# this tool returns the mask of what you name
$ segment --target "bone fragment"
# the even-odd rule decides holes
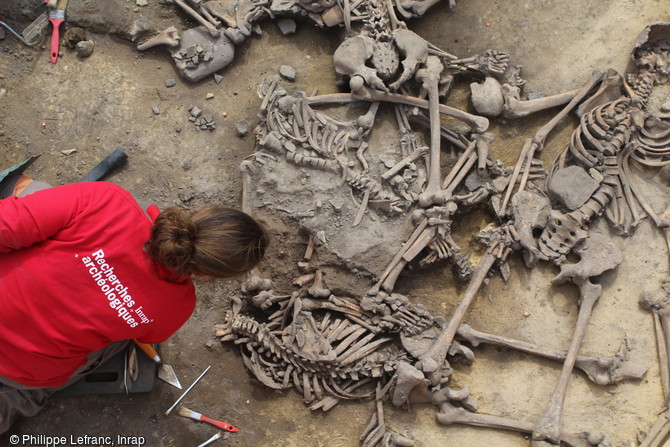
[[[367,209],[368,204],[370,196],[370,190],[368,189],[369,190],[365,190],[364,194],[363,199],[358,212],[352,224],[352,228],[356,226],[361,222],[365,212]]]
[[[315,243],[314,236],[310,235],[307,247],[305,253],[303,257],[306,261],[309,261],[313,255]]]
[[[176,47],[180,45],[181,38],[178,33],[177,29],[174,27],[170,27],[166,29],[142,44],[138,45],[137,49],[141,51],[145,50],[158,45],[167,45],[171,47]]]
[[[382,180],[387,180],[395,175],[402,169],[411,163],[417,160],[417,159],[428,152],[428,148],[424,146],[417,149],[410,154],[391,168],[388,171],[381,175]]]
[[[599,385],[608,385],[631,379],[640,379],[646,372],[646,368],[628,362],[623,359],[624,344],[618,355],[611,358],[603,357],[577,356],[575,367],[585,372],[589,379]],[[557,361],[563,361],[566,357],[566,352],[543,347],[526,342],[489,334],[477,331],[466,324],[461,324],[458,329],[457,335],[463,338],[475,348],[480,344],[489,344],[517,350]]]

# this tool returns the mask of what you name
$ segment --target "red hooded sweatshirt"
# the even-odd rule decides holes
[[[28,386],[44,387],[63,385],[76,369],[86,363],[87,354],[116,341],[136,338],[145,343],[161,343],[183,325],[192,313],[195,305],[195,290],[192,282],[177,275],[149,259],[141,247],[149,239],[152,220],[159,214],[155,205],[148,208],[150,219],[129,193],[116,185],[103,182],[73,184],[42,190],[22,198],[10,197],[0,201],[0,375]]]

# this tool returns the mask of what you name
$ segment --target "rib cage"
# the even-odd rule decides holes
[[[339,298],[331,295],[328,299],[301,298],[297,292],[289,297],[275,297],[265,292],[264,299],[251,300],[270,313],[265,323],[235,311],[229,311],[226,323],[219,328],[223,340],[233,340],[240,345],[245,365],[264,385],[277,390],[296,389],[312,410],[319,409],[326,411],[342,399],[360,399],[373,396],[374,390],[364,386],[377,381],[387,382],[395,372],[398,362],[409,358],[409,353],[396,347],[390,350],[387,345],[396,339],[397,334],[413,335],[422,332],[433,325],[433,318],[422,306],[414,306],[402,295],[381,293],[378,297],[364,298],[360,301],[349,298]]]
[[[584,228],[591,219],[604,213],[616,231],[627,235],[635,229],[646,212],[654,217],[652,210],[636,192],[629,175],[629,157],[648,166],[660,166],[670,162],[670,129],[655,132],[645,128],[644,117],[656,76],[644,70],[629,82],[626,89],[627,95],[597,107],[582,115],[579,126],[573,133],[569,143],[552,168],[551,173],[570,164],[579,164],[594,176],[600,177],[600,186],[581,207],[566,214],[559,213],[554,216],[539,241],[541,251],[553,261],[562,262],[566,254],[580,241],[577,237],[567,237],[555,229],[566,224],[572,228]],[[593,169],[600,173],[595,175]]]

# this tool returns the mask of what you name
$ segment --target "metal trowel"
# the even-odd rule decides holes
[[[142,343],[136,340],[134,340],[137,345],[145,354],[159,365],[158,372],[158,378],[179,389],[182,389],[182,387],[172,367],[172,366],[162,363],[162,361],[156,350],[149,344]]]

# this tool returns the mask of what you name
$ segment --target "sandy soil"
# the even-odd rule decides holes
[[[283,63],[293,66],[299,74],[291,89],[324,93],[336,91],[332,55],[342,38],[342,31],[320,29],[307,22],[300,23],[296,35],[282,36],[273,22],[264,22],[261,34],[238,46],[233,64],[220,72],[224,80],[217,85],[212,77],[194,85],[181,81],[166,50],[158,48],[141,53],[123,35],[90,34],[96,45],[93,55],[83,60],[67,49],[56,65],[49,64],[48,38],[41,47],[26,48],[10,35],[0,42],[0,166],[8,166],[40,153],[30,175],[55,185],[76,181],[114,148],[122,147],[129,155],[129,163],[110,178],[142,200],[152,200],[162,207],[177,204],[194,207],[213,202],[239,207],[240,188],[239,162],[253,151],[253,136],[237,138],[234,124],[243,117],[255,124],[260,101],[255,89],[264,77],[275,74]],[[529,81],[524,92],[557,93],[584,85],[594,70],[611,67],[623,73],[628,65],[630,45],[647,23],[666,20],[670,0],[580,1],[539,0],[514,2],[471,0],[449,10],[445,1],[432,8],[428,16],[408,26],[446,51],[464,57],[493,48],[508,52],[512,61],[523,66],[523,77]],[[241,430],[218,445],[259,446],[355,446],[373,410],[370,402],[341,403],[327,414],[309,412],[296,393],[276,394],[250,379],[234,346],[212,341],[212,326],[222,321],[236,282],[198,281],[199,303],[193,318],[162,347],[163,358],[174,367],[183,384],[189,384],[210,364],[213,368],[183,403],[188,407],[237,425]],[[643,380],[600,388],[575,373],[568,394],[563,424],[570,429],[595,428],[609,435],[615,446],[623,446],[649,427],[664,406],[653,335],[652,316],[637,305],[641,291],[656,288],[668,272],[664,237],[646,220],[632,237],[614,239],[626,255],[623,265],[603,278],[604,294],[596,307],[581,351],[612,356],[626,339],[631,359],[649,369]],[[202,443],[214,433],[214,428],[175,416],[162,416],[181,392],[159,382],[153,392],[139,395],[55,396],[39,416],[16,424],[9,434],[144,436],[150,446],[188,446]],[[545,264],[531,272],[515,256],[508,284],[496,277],[483,289],[465,320],[475,328],[561,349],[568,344],[577,315],[576,287],[551,287],[549,281],[558,270]],[[479,411],[534,422],[547,404],[561,365],[503,349],[476,348],[477,361],[470,367],[457,365],[453,383],[468,386],[480,403]],[[447,445],[516,447],[530,444],[521,434],[436,424],[434,408],[391,409],[389,404],[386,424],[415,438],[417,446]],[[455,283],[449,268],[402,274],[396,290],[448,318],[465,287]],[[306,238],[298,229],[278,224],[272,231],[274,244],[262,271],[289,290],[292,268],[305,250]],[[524,139],[532,135],[553,113],[544,113],[532,119],[494,122],[493,156],[513,165]],[[172,4],[150,0],[147,8],[136,7],[134,2],[115,1],[116,8],[92,0],[78,6],[120,17],[147,17],[159,30],[171,23],[187,24]],[[667,189],[653,172],[639,176],[658,211],[669,207]],[[576,122],[567,119],[551,136],[541,159],[548,165],[567,140]],[[455,225],[458,241],[466,241],[492,219],[475,213]],[[188,118],[191,104],[213,114],[217,127],[213,132],[196,130]],[[466,88],[457,89],[450,97],[450,105],[468,109]],[[8,19],[0,1],[0,13],[18,30],[27,25],[26,18]],[[176,87],[165,88],[165,79],[177,79]],[[8,445],[8,435],[0,438],[1,445]],[[60,152],[68,149],[78,150],[69,156]]]

